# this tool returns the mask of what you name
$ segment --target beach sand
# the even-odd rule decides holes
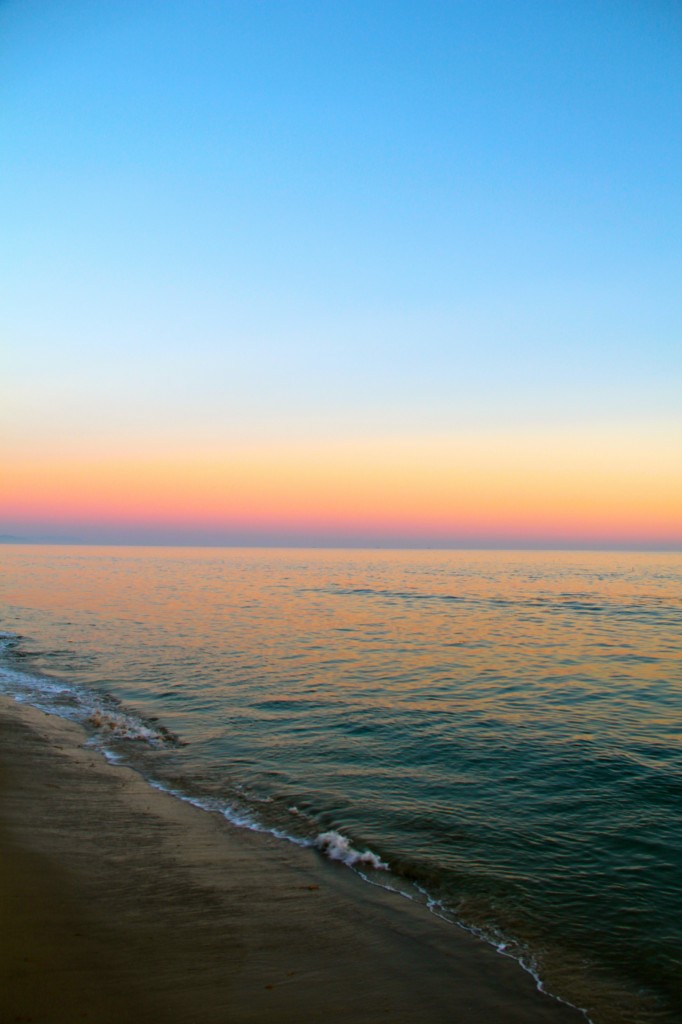
[[[582,1014],[538,992],[533,979],[512,961],[460,929],[439,920],[425,908],[362,882],[348,868],[324,860],[318,853],[242,829],[153,788],[131,770],[110,764],[85,745],[80,727],[2,698],[0,702],[0,904],[0,1024],[20,1021],[47,1024],[149,1022],[173,1024],[388,1022],[406,1024],[557,1024],[584,1021]]]

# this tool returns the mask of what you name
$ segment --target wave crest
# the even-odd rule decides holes
[[[351,867],[366,867],[378,870],[389,870],[389,865],[380,859],[378,855],[369,850],[361,852],[353,848],[349,840],[336,831],[328,831],[317,835],[312,845],[326,855],[329,859],[339,861]]]
[[[118,738],[141,741],[152,745],[177,742],[177,738],[163,726],[150,727],[136,717],[120,712],[115,712],[101,708],[96,708],[85,719],[85,724],[105,734],[113,735]]]
[[[127,708],[112,694],[99,694],[87,687],[54,677],[32,673],[16,667],[17,659],[25,656],[18,648],[21,637],[17,634],[0,630],[0,692],[22,703],[27,703],[46,713],[55,715],[79,723],[92,733],[92,739],[101,740],[106,739],[140,741],[154,747],[170,744],[178,746],[181,742],[175,734],[152,719],[147,719]]]

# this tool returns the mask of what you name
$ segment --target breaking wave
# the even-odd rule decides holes
[[[331,860],[339,861],[351,867],[363,867],[378,870],[389,870],[389,865],[380,859],[376,854],[369,850],[361,852],[353,848],[348,839],[335,831],[328,831],[318,835],[311,844]]]
[[[136,741],[155,747],[179,743],[178,737],[165,727],[145,718],[126,708],[113,695],[97,693],[83,686],[47,676],[27,672],[14,668],[11,662],[12,656],[19,656],[17,648],[21,639],[19,635],[0,631],[0,652],[10,660],[0,666],[0,691],[20,703],[27,703],[45,712],[76,722],[84,727],[94,742],[101,745],[106,739]]]

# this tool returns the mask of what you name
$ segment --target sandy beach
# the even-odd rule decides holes
[[[580,1013],[538,992],[533,979],[512,962],[460,929],[440,921],[422,907],[362,882],[343,866],[325,861],[319,854],[232,826],[220,816],[201,811],[153,788],[132,770],[109,764],[85,746],[80,727],[3,698],[0,707],[0,783],[2,790],[0,833],[2,928],[0,1021],[55,1024],[164,1021],[170,1023],[361,1021],[533,1024],[585,1020]]]

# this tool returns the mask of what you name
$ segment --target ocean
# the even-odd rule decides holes
[[[584,1010],[594,1024],[682,1021],[682,555],[660,553],[625,553],[134,548],[7,545],[2,548],[3,588],[0,623],[0,691],[84,725],[92,747],[142,773],[151,783],[252,829],[311,847],[400,896],[426,903],[433,912],[480,935],[532,973],[544,989]]]

